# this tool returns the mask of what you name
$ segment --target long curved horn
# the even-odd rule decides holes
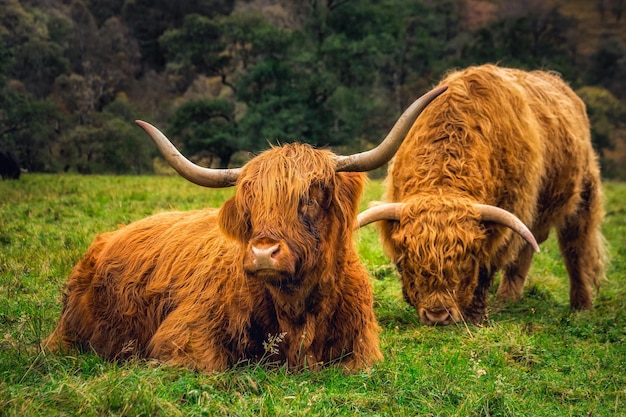
[[[376,148],[363,152],[347,156],[337,156],[336,172],[361,172],[370,171],[380,167],[386,163],[393,157],[405,138],[407,134],[417,118],[427,105],[447,89],[447,85],[432,90],[421,97],[405,110],[386,137]]]
[[[359,228],[380,220],[394,220],[399,221],[401,213],[404,203],[386,203],[384,204],[376,205],[361,212],[357,217],[357,223]]]
[[[508,211],[495,206],[480,204],[475,204],[475,206],[479,211],[482,220],[494,222],[505,226],[513,230],[525,239],[533,248],[536,253],[540,252],[538,244],[532,233],[524,223],[517,217]]]
[[[521,236],[531,245],[536,253],[540,252],[538,244],[532,233],[522,221],[510,212],[495,206],[480,204],[474,204],[481,216],[481,220],[494,222],[508,227]],[[385,203],[370,208],[360,213],[357,218],[358,227],[362,227],[376,221],[385,220],[400,220],[400,216],[404,203]]]
[[[137,119],[135,123],[143,129],[152,139],[165,159],[180,175],[191,182],[201,186],[213,188],[221,188],[235,185],[241,170],[239,169],[214,169],[201,167],[191,162],[182,155],[167,138],[166,136],[155,127],[148,123]]]

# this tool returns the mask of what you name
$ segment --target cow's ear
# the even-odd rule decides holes
[[[334,192],[334,202],[331,206],[335,213],[335,217],[339,219],[344,229],[351,235],[355,223],[357,218],[357,214],[359,203],[364,187],[366,180],[366,175],[362,173],[348,172],[341,172],[337,174],[337,180]]]
[[[238,210],[234,196],[223,203],[218,215],[218,221],[221,231],[228,236],[239,241],[244,241],[247,239],[249,222],[243,213]]]
[[[366,180],[366,174],[358,172],[342,172],[337,174],[339,179],[336,191],[336,198],[342,210],[347,210],[355,216],[358,209],[358,206],[363,193]]]

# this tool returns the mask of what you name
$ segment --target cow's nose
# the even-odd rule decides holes
[[[272,279],[286,274],[291,275],[295,274],[296,264],[296,258],[285,241],[268,238],[259,238],[251,241],[249,244],[243,260],[243,267],[246,273],[250,274],[263,273],[257,276],[264,279]]]
[[[275,269],[280,258],[281,248],[279,243],[259,243],[259,244],[251,246],[251,253],[255,270],[268,269]]]
[[[435,324],[448,324],[450,317],[450,313],[446,310],[433,310],[425,309],[424,314],[426,318],[430,323]]]

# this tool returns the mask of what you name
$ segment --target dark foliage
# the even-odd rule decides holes
[[[8,179],[19,179],[21,172],[19,161],[13,153],[0,151],[0,175],[3,180]]]
[[[150,172],[154,153],[127,115],[152,121],[167,130],[188,156],[211,161],[216,166],[227,165],[238,151],[257,151],[277,142],[301,141],[320,146],[343,146],[357,151],[377,143],[403,109],[438,80],[448,69],[489,62],[526,69],[540,68],[560,72],[577,91],[586,86],[592,114],[594,143],[604,158],[613,158],[612,166],[619,168],[626,149],[626,128],[620,116],[626,107],[626,32],[622,27],[620,2],[598,2],[577,15],[553,0],[540,1],[362,0],[279,2],[270,8],[263,8],[261,2],[248,0],[125,1],[121,0],[28,1],[12,0],[0,6],[0,149],[12,149],[28,170],[52,172],[66,170],[88,173]],[[616,100],[611,106],[604,106],[594,98],[608,95]],[[485,14],[481,21],[474,17],[479,7]],[[106,109],[124,107],[123,115]]]

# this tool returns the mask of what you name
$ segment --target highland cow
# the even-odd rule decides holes
[[[4,181],[4,179],[19,179],[20,175],[22,172],[19,161],[15,155],[11,151],[4,152],[0,151],[0,175]]]
[[[353,369],[366,368],[381,359],[371,284],[354,248],[352,233],[365,180],[364,172],[383,165],[393,156],[415,119],[428,103],[446,89],[441,87],[420,98],[403,114],[385,140],[375,149],[357,155],[341,156],[303,144],[290,144],[269,149],[252,159],[241,169],[213,170],[194,165],[182,156],[160,131],[145,122],[137,122],[153,139],[168,162],[183,176],[194,183],[209,187],[236,186],[236,194],[219,209],[157,214],[98,237],[72,272],[64,292],[63,309],[59,323],[45,344],[66,350],[73,345],[113,360],[135,355],[206,371],[221,371],[242,362],[269,360],[299,369],[335,363]]]
[[[546,240],[552,227],[556,229],[559,245],[570,279],[570,304],[573,309],[588,309],[592,304],[593,292],[599,285],[604,275],[605,249],[600,227],[603,216],[600,172],[590,139],[590,128],[584,104],[557,74],[541,71],[528,72],[489,65],[483,65],[449,73],[441,83],[448,86],[448,92],[418,119],[391,163],[386,182],[385,204],[371,208],[360,215],[360,225],[384,219],[379,225],[383,244],[401,275],[404,298],[417,309],[422,323],[444,325],[464,319],[478,324],[485,319],[488,291],[497,271],[503,270],[497,293],[498,299],[519,299],[537,244]]]

